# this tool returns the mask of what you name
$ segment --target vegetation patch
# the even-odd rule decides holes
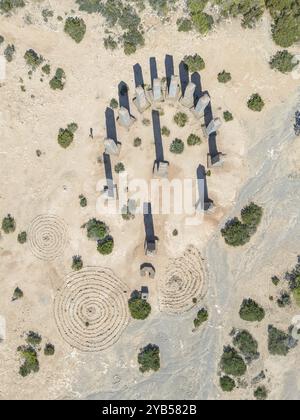
[[[290,53],[286,50],[282,50],[284,51],[279,51],[272,57],[270,61],[270,65],[271,69],[274,69],[279,71],[284,74],[292,72],[294,69],[299,63],[299,62],[294,55]]]
[[[198,311],[197,316],[194,320],[194,324],[195,328],[198,328],[206,322],[207,322],[208,318],[209,318],[209,314],[207,310],[208,309],[203,308],[202,309]]]
[[[156,373],[160,368],[160,351],[158,346],[156,345],[150,344],[148,345],[142,349],[138,355],[138,362],[140,366],[139,369],[142,373],[148,372],[152,370]]]
[[[151,305],[145,300],[141,298],[140,293],[136,293],[128,302],[129,309],[131,314],[132,318],[139,320],[144,320],[150,315],[151,311]]]
[[[24,231],[18,234],[18,238],[17,239],[20,244],[25,244],[27,241],[27,232]]]
[[[64,30],[76,43],[80,43],[83,39],[85,35],[86,31],[86,25],[83,19],[76,17],[68,17],[65,22],[65,25]]]
[[[182,128],[186,125],[188,121],[188,115],[182,112],[178,112],[174,117],[174,121],[178,126]]]
[[[223,113],[223,117],[226,123],[227,122],[233,121],[234,118],[232,113],[228,111],[226,111]]]
[[[49,82],[51,89],[56,90],[63,90],[65,85],[66,77],[64,70],[62,68],[58,68],[53,78]]]
[[[236,387],[235,380],[228,376],[222,376],[220,379],[220,386],[223,392],[232,392]]]
[[[79,196],[80,206],[83,208],[87,207],[88,201],[87,203],[87,198],[83,195],[82,194]]]
[[[191,73],[197,72],[201,71],[205,69],[205,62],[201,56],[197,54],[193,55],[189,55],[184,57],[184,63],[185,65]]]
[[[24,294],[22,290],[18,287],[14,290],[14,291],[12,299],[12,301],[15,301],[23,298]]]
[[[271,325],[268,328],[268,349],[270,354],[276,356],[286,356],[292,348],[293,348],[297,345],[297,341],[293,339],[293,337],[289,334],[285,333],[285,332],[278,329]]]
[[[4,55],[6,59],[9,63],[13,61],[16,50],[15,51],[15,46],[13,44],[9,44],[5,49],[4,51]]]
[[[72,261],[72,269],[75,271],[80,271],[83,267],[83,261],[81,256],[77,255],[75,256],[73,256]]]
[[[22,0],[0,0],[0,12],[3,13],[8,13],[12,12],[16,9],[25,7],[25,2]]]
[[[235,377],[239,377],[243,376],[246,372],[247,371],[247,367],[243,359],[234,348],[230,347],[226,347],[225,346],[224,351],[222,356],[220,365],[223,372],[227,375]]]
[[[268,396],[268,394],[267,390],[265,386],[260,386],[262,387],[258,387],[254,392],[254,396],[256,400],[261,400],[259,401],[266,400]]]
[[[202,141],[200,137],[194,134],[190,134],[187,140],[187,141],[188,146],[193,146],[202,144]]]
[[[95,219],[91,219],[83,226],[87,231],[87,235],[88,239],[95,241],[101,240],[105,238],[106,237],[108,233],[108,229],[105,223],[94,218]]]
[[[176,138],[172,143],[170,147],[170,152],[176,154],[182,154],[184,150],[184,142],[180,139]]]
[[[27,50],[24,56],[26,63],[29,66],[34,70],[41,65],[44,60],[42,56],[37,53],[32,49],[28,49],[30,50]]]
[[[250,99],[249,99],[247,104],[249,109],[256,112],[261,112],[265,105],[264,101],[263,100],[260,95],[256,93],[257,94],[253,94]]]
[[[264,309],[253,300],[251,299],[245,299],[242,303],[239,314],[241,319],[248,322],[261,322],[265,317],[265,313]]]
[[[3,219],[2,224],[2,230],[7,234],[12,233],[15,231],[16,227],[16,223],[14,218],[9,214]]]
[[[254,360],[259,358],[258,347],[258,343],[253,337],[247,330],[241,330],[243,331],[238,331],[233,340],[234,345],[241,353],[246,359],[246,360],[250,362]]]
[[[74,135],[78,128],[77,124],[73,123],[70,123],[66,129],[62,129],[62,127],[59,131],[58,138],[58,142],[60,146],[66,149],[67,148],[72,144],[74,139]]]
[[[53,356],[55,353],[55,346],[53,344],[49,343],[47,343],[44,348],[44,355],[47,356]]]
[[[232,78],[231,73],[227,72],[224,69],[224,71],[218,74],[218,81],[221,83],[225,84],[232,80]]]
[[[110,236],[108,236],[102,240],[98,241],[98,244],[97,249],[100,254],[105,255],[109,255],[113,252],[114,246],[114,241],[112,237]]]

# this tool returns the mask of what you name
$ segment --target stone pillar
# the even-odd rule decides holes
[[[140,86],[136,88],[136,97],[133,101],[139,112],[142,113],[148,109],[151,105],[148,100],[146,96],[145,91],[142,86]]]
[[[114,155],[118,156],[120,153],[120,144],[116,144],[118,143],[112,139],[105,139],[104,142],[105,149],[105,153],[109,155]]]
[[[163,99],[162,88],[161,80],[159,79],[154,79],[153,84],[152,97],[154,102],[162,102],[164,98]]]
[[[220,119],[218,118],[215,119],[214,118],[206,128],[206,133],[208,137],[212,134],[216,132],[221,127],[222,123]]]
[[[204,116],[204,113],[206,108],[209,104],[211,100],[208,94],[206,94],[200,98],[194,110],[192,111],[194,115],[196,118],[200,118]]]
[[[129,112],[125,107],[121,107],[119,111],[119,115],[118,122],[121,126],[125,128],[130,129],[130,128],[134,122],[135,121],[133,117],[132,118]]]
[[[181,101],[180,101],[183,106],[188,108],[190,109],[194,107],[194,93],[196,89],[196,86],[193,82],[189,83],[187,87],[183,97],[181,99]]]
[[[170,85],[167,98],[168,99],[172,101],[177,101],[179,98],[181,89],[180,88],[179,77],[173,75],[171,78]]]

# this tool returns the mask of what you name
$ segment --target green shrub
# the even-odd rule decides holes
[[[141,138],[138,137],[134,139],[134,147],[140,147],[142,143],[142,142]]]
[[[248,227],[244,224],[239,221],[238,218],[234,218],[226,223],[225,228],[221,229],[221,233],[225,240],[226,244],[236,247],[238,246],[242,246],[249,242],[251,238]]]
[[[59,67],[56,71],[55,75],[49,82],[51,89],[56,90],[63,90],[65,85],[66,76],[64,70],[60,68]]]
[[[24,56],[26,63],[29,66],[34,70],[41,65],[44,60],[42,56],[37,54],[33,49],[28,49],[30,50],[27,50]]]
[[[272,27],[272,32],[273,38],[276,44],[284,48],[288,48],[300,40],[300,19],[299,12],[294,13],[292,12],[287,12],[286,14],[282,14],[276,18]],[[298,5],[298,11],[299,9],[299,3]]]
[[[227,72],[224,69],[224,71],[218,74],[218,81],[221,83],[225,83],[223,84],[227,83],[232,80],[231,73]]]
[[[129,55],[134,54],[139,46],[144,46],[145,42],[145,40],[142,32],[141,32],[137,29],[132,29],[124,33],[123,37],[123,41],[124,51],[126,55]]]
[[[108,229],[106,225],[102,222],[94,218],[95,219],[90,219],[84,227],[87,229],[87,237],[91,240],[96,241],[104,239],[107,235],[108,233]]]
[[[59,131],[58,138],[58,142],[60,146],[66,149],[67,148],[71,145],[74,139],[74,133],[70,130],[68,128],[66,129],[62,129],[62,127]]]
[[[18,287],[14,290],[14,291],[12,300],[14,301],[23,298],[24,295],[22,290]]]
[[[279,330],[271,325],[270,325],[268,329],[268,348],[270,355],[286,356],[289,352],[290,349],[288,345],[289,340],[290,336],[284,332]]]
[[[273,276],[272,279],[272,283],[275,285],[273,286],[278,286],[280,282],[280,280],[277,276]]]
[[[33,347],[29,346],[23,346],[18,348],[18,350],[20,353],[22,360],[23,358],[23,363],[20,368],[19,372],[22,377],[26,377],[27,376],[31,373],[35,373],[39,371],[39,363],[37,353],[35,349]]]
[[[17,239],[20,244],[25,244],[27,241],[27,232],[24,231],[20,233],[19,234]]]
[[[174,117],[174,121],[178,126],[182,128],[183,126],[184,128],[188,121],[188,115],[182,112],[178,112]]]
[[[254,392],[254,397],[258,400],[266,400],[268,396],[268,394],[267,390],[265,386],[260,386],[262,387],[258,387]]]
[[[246,373],[247,369],[247,367],[243,359],[234,348],[229,347],[225,347],[224,351],[222,356],[220,365],[223,372],[227,375],[238,377],[242,376]]]
[[[38,333],[31,331],[29,331],[27,335],[26,342],[33,347],[35,347],[41,344],[42,338]]]
[[[84,11],[88,13],[97,13],[101,12],[101,6],[102,8],[101,0],[76,0],[76,2],[79,6],[79,10],[82,11]]]
[[[82,257],[77,255],[78,256],[73,256],[72,263],[72,269],[75,271],[79,271],[83,268],[83,264]]]
[[[47,9],[43,9],[42,12],[42,16],[44,21],[47,22],[48,22],[49,18],[52,18],[54,16],[54,12],[51,10]]]
[[[180,139],[176,138],[172,143],[170,147],[170,152],[176,154],[182,154],[184,150],[184,142]]]
[[[113,109],[117,109],[119,105],[118,101],[114,98],[113,98],[110,103],[110,107]]]
[[[191,73],[198,72],[205,69],[205,63],[203,59],[200,55],[196,54],[193,57],[192,55],[186,56],[184,58],[184,63]]]
[[[165,126],[163,126],[161,130],[162,135],[168,137],[169,137],[171,132],[169,128]]]
[[[134,319],[140,320],[144,320],[150,315],[151,311],[151,305],[145,300],[140,297],[132,297],[128,302],[129,308],[131,315]]]
[[[118,45],[118,44],[110,34],[108,37],[104,38],[104,45],[106,49],[113,50],[117,49]]]
[[[25,2],[22,0],[0,0],[0,9],[1,13],[8,13],[13,11],[14,9],[19,8],[25,7]]]
[[[223,392],[231,392],[235,389],[236,385],[234,380],[228,376],[224,376],[220,378],[220,386]]]
[[[203,35],[206,35],[212,28],[214,24],[214,20],[212,16],[206,13],[202,12],[197,14],[192,15],[192,19],[195,29]]]
[[[44,351],[44,355],[47,356],[53,356],[55,353],[55,346],[53,344],[47,343],[45,346]]]
[[[243,208],[241,212],[241,216],[243,223],[253,230],[257,228],[257,227],[261,222],[263,214],[263,209],[259,206],[252,202],[252,203],[244,208]]]
[[[191,20],[186,18],[179,18],[177,21],[177,25],[179,33],[180,32],[188,32],[192,30],[193,28],[193,24]]]
[[[253,111],[257,112],[261,112],[265,105],[265,104],[260,95],[258,94],[253,94],[249,100],[248,101],[248,108]]]
[[[225,122],[229,122],[233,120],[234,119],[232,113],[228,111],[225,111],[223,114],[223,115]]]
[[[42,72],[47,75],[49,76],[51,72],[51,66],[49,64],[45,64],[42,68]]]
[[[140,352],[138,355],[138,362],[140,366],[139,370],[143,373],[147,372],[152,370],[156,372],[160,369],[160,352],[159,347],[155,345],[149,344],[149,345],[140,350]]]
[[[86,31],[86,25],[83,19],[81,19],[77,17],[68,17],[65,22],[65,25],[64,30],[76,43],[80,43],[83,39],[85,35]]]
[[[16,223],[13,217],[9,214],[3,219],[2,224],[2,230],[7,234],[12,233],[15,231],[16,227]]]
[[[115,169],[114,167],[116,173],[120,173],[125,171],[125,165],[121,162],[120,162],[115,165]]]
[[[114,245],[114,241],[112,237],[107,237],[100,241],[98,241],[98,244],[97,249],[100,254],[104,255],[108,255],[112,253],[113,251]]]
[[[252,322],[261,322],[264,318],[265,316],[265,312],[263,308],[257,304],[254,300],[250,299],[245,299],[242,303],[239,314],[241,318],[245,321]]]
[[[288,50],[282,50],[284,51],[279,51],[272,57],[270,61],[270,65],[271,69],[275,69],[281,72],[282,73],[287,73],[292,72],[295,67],[299,64],[299,61],[295,59],[295,56],[287,51]]]
[[[188,146],[192,146],[199,145],[203,142],[202,141],[200,137],[194,134],[190,134],[187,140],[187,142]]]
[[[9,44],[4,51],[4,55],[6,59],[9,63],[13,61],[14,56],[16,49],[15,51],[15,46],[11,44]]]
[[[79,197],[80,202],[80,206],[83,208],[87,207],[87,198],[85,196],[81,195]]]
[[[280,298],[278,298],[277,303],[280,308],[284,308],[291,305],[291,299],[290,295],[286,292],[282,292],[280,296]]]
[[[208,320],[209,316],[208,311],[204,308],[197,313],[197,317],[194,320],[194,324],[195,328],[198,328],[204,323]]]
[[[258,348],[258,343],[248,331],[244,330],[238,332],[233,341],[234,347],[235,345],[245,358],[252,360],[256,359],[259,357]]]

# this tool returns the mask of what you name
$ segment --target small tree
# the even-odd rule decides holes
[[[231,376],[238,377],[242,376],[246,373],[247,369],[247,367],[243,359],[237,352],[234,348],[229,347],[225,347],[224,350],[221,360],[221,368],[224,373]]]
[[[285,50],[281,51],[278,51],[272,58],[271,56],[270,65],[271,69],[274,69],[279,71],[280,72],[285,74],[293,71],[293,70],[299,63],[299,62],[295,57],[294,55]]]
[[[278,329],[271,325],[270,325],[268,329],[268,349],[270,354],[276,356],[286,356],[289,352],[290,348],[289,346],[289,342],[290,336],[284,332]]]
[[[24,346],[17,348],[20,353],[23,360],[23,364],[21,366],[19,370],[19,372],[22,377],[26,377],[27,376],[31,373],[35,373],[39,371],[39,363],[37,353],[35,349],[31,346]]]
[[[235,247],[244,245],[250,241],[250,234],[246,224],[244,224],[239,221],[238,218],[234,218],[226,223],[225,227],[221,231],[222,236],[224,237],[226,244],[230,245]]]
[[[223,392],[231,392],[235,389],[236,385],[234,380],[228,376],[224,376],[220,378],[220,385]]]
[[[56,71],[55,75],[49,82],[51,89],[56,90],[63,90],[65,85],[66,76],[64,70],[60,68],[59,67]]]
[[[258,343],[248,331],[244,330],[238,332],[233,341],[234,346],[238,348],[239,350],[243,355],[244,356],[251,361],[252,360],[256,359],[259,357],[258,348]]]
[[[182,112],[178,112],[174,117],[174,122],[180,127],[185,127],[188,121],[188,115]]]
[[[171,132],[169,128],[165,126],[163,126],[161,130],[162,135],[168,137],[169,137]]]
[[[192,15],[192,17],[193,23],[195,27],[195,29],[203,35],[207,34],[212,28],[214,24],[214,20],[212,16],[206,13],[202,12],[195,14]]]
[[[100,254],[105,255],[110,255],[113,251],[114,245],[114,241],[112,237],[106,237],[106,238],[100,241],[98,241],[98,244],[97,249]]]
[[[83,39],[85,35],[86,31],[86,25],[83,19],[81,19],[77,17],[68,17],[66,20],[64,30],[76,43],[80,43]]]
[[[33,49],[28,49],[30,50],[27,50],[24,56],[24,58],[28,66],[29,66],[34,70],[41,65],[44,60],[42,56],[37,54]]]
[[[95,219],[90,219],[84,226],[87,230],[87,237],[91,240],[97,241],[100,240],[104,239],[107,235],[108,231],[108,229],[105,223],[98,220],[94,218]]]
[[[44,355],[47,356],[53,356],[55,353],[55,346],[53,344],[47,343],[45,346],[44,351]]]
[[[62,127],[59,131],[58,137],[58,141],[59,145],[65,149],[69,147],[72,143],[74,139],[74,133],[68,129],[62,129]]]
[[[180,139],[176,138],[172,143],[170,147],[170,152],[176,154],[182,154],[184,150],[184,142]]]
[[[224,71],[218,74],[218,81],[221,83],[225,83],[223,84],[227,83],[232,80],[232,78],[231,73],[227,72],[224,69]]]
[[[142,296],[133,296],[128,302],[129,308],[131,315],[134,319],[140,320],[144,320],[150,315],[151,311],[151,305],[145,300],[140,297]]]
[[[115,165],[115,171],[116,173],[120,173],[125,171],[125,165],[123,163],[119,162],[119,163]]]
[[[38,333],[31,331],[29,331],[27,335],[27,336],[26,340],[28,344],[34,347],[35,347],[41,344],[42,338]]]
[[[190,134],[187,140],[187,142],[188,146],[192,146],[199,145],[203,142],[202,141],[200,137],[194,134]]]
[[[83,268],[83,264],[82,257],[77,255],[78,256],[73,256],[72,263],[72,269],[75,271],[79,271]]]
[[[152,370],[156,372],[160,369],[160,352],[159,347],[155,345],[149,344],[149,345],[140,350],[140,352],[138,356],[138,362],[140,366],[139,370],[143,373],[147,372]]]
[[[241,212],[241,216],[243,223],[247,225],[252,231],[255,231],[257,227],[261,222],[263,214],[263,208],[259,206],[252,202],[251,204],[243,208]]]
[[[262,387],[258,387],[254,392],[254,397],[258,400],[266,400],[268,396],[268,394],[267,390],[265,386],[260,386]]]
[[[177,21],[177,25],[179,33],[180,32],[188,32],[192,30],[193,28],[193,24],[191,20],[186,18],[179,18]]]
[[[21,244],[25,244],[27,241],[27,233],[24,231],[18,234],[18,238],[17,238],[19,243]]]
[[[195,328],[198,328],[204,323],[208,320],[209,316],[207,309],[203,308],[197,313],[197,316],[194,320],[194,324]]]
[[[229,122],[233,120],[234,119],[232,113],[228,111],[225,111],[223,114],[223,115],[225,122]]]
[[[12,233],[15,231],[16,227],[16,223],[13,217],[9,214],[3,219],[2,224],[2,230],[7,234]]]
[[[48,76],[50,75],[51,71],[51,66],[49,64],[45,64],[42,68],[42,72]]]
[[[239,314],[241,318],[245,321],[252,322],[261,322],[264,318],[265,316],[265,312],[263,308],[257,304],[254,300],[250,299],[245,299],[242,303]]]
[[[193,57],[192,55],[186,56],[184,58],[184,63],[191,73],[198,72],[205,69],[205,62],[201,56],[197,54],[196,53]]]
[[[265,105],[264,101],[263,100],[259,94],[253,94],[249,100],[248,101],[248,108],[253,111],[257,112],[261,112]]]

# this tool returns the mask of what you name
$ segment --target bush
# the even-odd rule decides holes
[[[221,233],[225,240],[226,244],[236,247],[238,246],[242,246],[249,242],[251,238],[248,227],[244,224],[239,221],[238,218],[234,218],[226,223],[225,228],[221,229]]]
[[[270,355],[286,356],[289,352],[290,349],[288,344],[290,337],[290,336],[282,331],[279,330],[271,325],[270,325],[268,329],[268,348]]]
[[[169,128],[165,126],[163,126],[161,130],[162,135],[168,137],[169,137],[171,132]]]
[[[239,314],[241,318],[245,321],[252,322],[260,322],[264,319],[265,315],[265,312],[263,308],[257,304],[254,300],[250,299],[245,299],[242,304],[240,310]]]
[[[33,49],[28,49],[30,50],[27,50],[24,56],[24,58],[28,66],[29,66],[34,70],[41,65],[44,60],[42,56],[37,54]]]
[[[32,331],[28,331],[30,332],[27,335],[26,342],[33,347],[35,347],[41,344],[42,338],[39,334]]]
[[[287,12],[287,14],[282,14],[276,18],[274,23],[272,27],[272,32],[273,38],[276,44],[284,48],[288,48],[300,40],[300,18],[299,13]],[[297,7],[294,9],[297,10]],[[299,4],[298,9],[299,11]]]
[[[249,100],[248,101],[248,108],[253,111],[257,112],[261,112],[265,105],[265,104],[260,95],[258,94],[253,94]]]
[[[138,362],[140,366],[139,370],[143,373],[147,372],[152,370],[156,372],[160,369],[160,352],[159,347],[155,345],[149,344],[149,345],[143,348],[140,352],[138,356]]]
[[[18,287],[14,290],[14,291],[12,300],[14,301],[23,298],[24,295],[22,290]]]
[[[96,241],[101,240],[105,238],[108,232],[107,226],[102,222],[94,218],[94,219],[89,220],[87,224],[84,226],[87,230],[87,237],[91,240]]]
[[[142,142],[141,138],[138,137],[134,139],[134,147],[140,147],[142,143]]]
[[[184,128],[188,121],[188,115],[182,112],[178,112],[174,117],[174,121],[178,126],[182,128],[183,126]]]
[[[66,76],[64,70],[60,68],[59,67],[56,71],[55,75],[49,82],[51,89],[56,90],[62,90],[64,89]]]
[[[291,305],[291,299],[290,295],[286,292],[282,292],[279,299],[278,298],[277,303],[280,308],[284,308]]]
[[[266,388],[264,387],[266,386],[260,386],[262,387],[258,387],[254,392],[254,397],[258,400],[266,400],[268,396],[268,393]]]
[[[244,330],[238,332],[233,341],[234,346],[237,347],[246,359],[253,360],[258,358],[259,357],[258,348],[258,343],[252,336],[248,331]]]
[[[172,143],[170,147],[170,152],[176,154],[182,154],[184,150],[184,142],[180,139],[176,138]]]
[[[68,17],[66,20],[64,30],[76,43],[80,43],[83,39],[85,35],[86,31],[86,25],[83,19],[81,19],[77,17]]]
[[[124,51],[126,55],[130,55],[136,52],[138,46],[144,46],[145,42],[145,40],[143,34],[137,29],[132,29],[123,34],[123,41]]]
[[[117,109],[119,105],[118,101],[117,100],[113,98],[110,103],[110,107],[113,109]]]
[[[18,238],[17,238],[19,243],[21,244],[25,244],[27,241],[27,234],[24,230],[24,232],[19,233]]]
[[[113,38],[110,34],[107,38],[104,38],[104,45],[106,49],[113,50],[117,49],[118,45],[118,44]]]
[[[188,147],[189,146],[191,146],[200,145],[202,142],[200,137],[194,134],[190,134],[187,140]]]
[[[203,35],[206,35],[212,28],[214,24],[214,20],[212,16],[206,13],[201,12],[192,16],[192,19],[195,29]]]
[[[198,312],[197,316],[194,320],[194,324],[195,328],[198,328],[204,323],[208,320],[209,316],[208,311],[204,308]]]
[[[59,131],[58,138],[58,142],[60,146],[66,149],[67,148],[71,145],[74,139],[74,133],[70,130],[68,128],[66,129],[60,129]]]
[[[278,286],[280,282],[280,280],[277,276],[273,276],[272,278],[272,282],[274,286]]]
[[[224,71],[218,74],[218,81],[221,83],[225,83],[223,84],[227,83],[232,80],[231,74],[228,71],[227,73],[224,69]]]
[[[229,347],[225,347],[224,350],[221,360],[221,368],[224,373],[231,376],[238,377],[242,376],[246,373],[247,369],[246,365],[243,359],[237,352],[234,348]]]
[[[79,197],[80,202],[80,206],[83,208],[87,207],[87,200],[85,196],[81,195]]]
[[[132,297],[128,302],[129,308],[131,315],[134,319],[140,320],[144,320],[150,315],[151,311],[151,305],[145,300],[140,297]]]
[[[88,13],[99,13],[101,10],[101,0],[76,0],[76,2],[79,6],[79,9],[80,11],[84,11]]]
[[[234,380],[228,376],[224,376],[220,378],[220,385],[223,392],[231,392],[235,389],[236,385]]]
[[[51,66],[49,64],[45,64],[42,68],[42,72],[47,75],[49,76],[51,72]]]
[[[25,7],[25,2],[22,0],[0,0],[0,9],[1,13],[8,13],[13,11],[14,9],[19,8]]]
[[[241,212],[241,216],[243,223],[247,225],[251,230],[256,230],[257,227],[261,222],[263,214],[263,209],[254,203],[252,201],[252,203],[244,208],[243,208]]]
[[[103,255],[108,255],[112,253],[113,251],[114,245],[114,241],[112,237],[106,237],[106,238],[100,241],[98,241],[98,245],[97,248],[98,252]]]
[[[72,265],[72,269],[75,271],[79,271],[83,268],[83,264],[82,257],[80,256],[73,256]]]
[[[31,373],[35,373],[39,371],[39,363],[37,355],[37,353],[33,347],[29,346],[23,346],[18,348],[19,353],[20,352],[21,356],[24,361],[20,368],[19,372],[22,377],[26,377],[27,376]]]
[[[180,32],[188,32],[192,30],[193,28],[193,24],[191,20],[186,18],[181,18],[177,20],[177,25],[179,33]]]
[[[284,51],[279,51],[272,57],[270,61],[270,65],[271,69],[275,69],[281,72],[282,73],[287,73],[292,72],[295,67],[299,64],[299,61],[295,59],[295,56],[290,53],[286,50],[282,50]]]
[[[8,45],[4,51],[4,55],[6,59],[9,63],[13,61],[14,56],[15,52],[15,46],[10,44],[11,45]]]
[[[12,233],[15,231],[16,227],[16,223],[13,217],[9,214],[3,219],[2,224],[2,230],[7,234]]]
[[[55,353],[55,346],[53,344],[47,343],[45,346],[44,351],[44,355],[47,356],[53,356]]]
[[[189,55],[191,56],[185,56],[184,61],[185,64],[191,73],[198,72],[205,69],[205,63],[201,56],[197,54],[193,55],[195,56]]]
[[[125,171],[125,167],[123,163],[119,162],[119,163],[115,165],[115,171],[116,173],[120,173]]]
[[[229,122],[233,120],[234,119],[232,113],[228,111],[225,111],[223,114],[223,115],[225,122]]]

